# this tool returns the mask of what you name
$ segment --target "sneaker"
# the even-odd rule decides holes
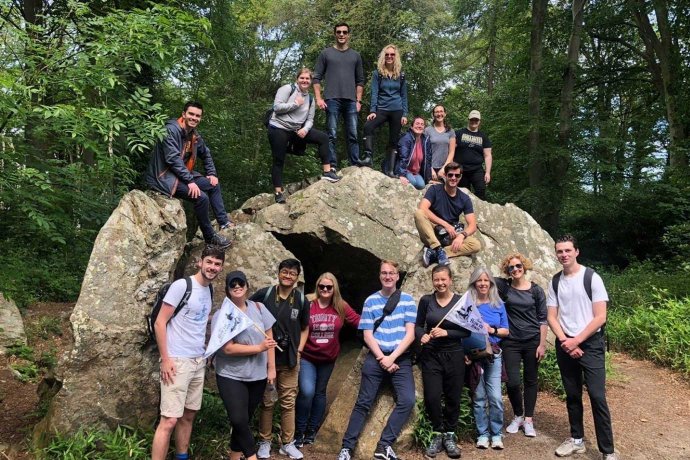
[[[271,456],[271,445],[270,441],[260,441],[258,445],[257,457],[260,459],[269,459]]]
[[[425,268],[436,261],[436,251],[430,248],[425,246],[423,249],[422,257],[423,261],[423,265]]]
[[[206,241],[207,244],[217,246],[221,248],[221,249],[225,249],[231,246],[232,244],[230,240],[221,235],[216,233],[210,239]]]
[[[309,445],[314,444],[315,440],[316,432],[308,429],[305,433],[304,435],[303,444],[305,445]]]
[[[457,443],[457,439],[455,433],[451,432],[446,432],[443,437],[443,446],[446,453],[449,458],[456,459],[461,457],[461,451]]]
[[[481,436],[477,439],[476,446],[477,448],[484,449],[488,449],[489,447],[489,438],[485,436]]]
[[[296,432],[295,435],[294,443],[297,448],[302,448],[305,443],[304,442],[304,437],[305,439],[304,433],[298,432]]]
[[[502,437],[500,435],[498,436],[493,436],[491,440],[491,448],[496,450],[500,450],[504,449],[504,446],[502,441]]]
[[[365,157],[364,158],[359,160],[358,165],[358,166],[363,167],[371,167],[373,163],[372,158],[370,155],[365,155]]]
[[[442,434],[438,433],[433,436],[428,446],[425,451],[425,458],[435,458],[437,454],[443,452],[443,443],[444,439]]]
[[[586,452],[586,449],[584,441],[578,442],[577,444],[573,438],[568,438],[555,450],[555,455],[559,457],[564,457],[569,456],[573,454],[578,454]]]
[[[536,437],[536,433],[533,422],[525,421],[523,424],[523,428],[525,436],[528,437]]]
[[[342,448],[340,452],[339,453],[337,460],[351,460],[352,458],[352,451],[348,448]]]
[[[295,440],[287,444],[283,444],[279,451],[280,455],[285,455],[294,460],[298,460],[303,458],[303,454],[298,449],[295,445]]]
[[[377,443],[377,447],[374,454],[374,459],[381,460],[398,460],[398,458],[391,446],[385,446]]]
[[[436,256],[438,261],[438,265],[446,266],[450,265],[450,261],[445,251],[442,247],[440,247],[436,249]]]
[[[331,170],[327,172],[323,172],[321,179],[324,180],[334,183],[339,181],[341,178],[332,170]]]
[[[619,460],[619,457],[617,453],[613,453],[609,454],[603,454],[603,460]]]
[[[522,416],[515,416],[511,422],[506,428],[506,432],[512,434],[516,434],[519,430],[521,426],[522,428],[524,421],[524,417]]]
[[[277,192],[275,193],[274,194],[275,202],[281,204],[287,203],[286,202],[283,192]]]

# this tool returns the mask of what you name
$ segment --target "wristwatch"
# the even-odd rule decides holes
[[[492,335],[497,335],[498,331],[498,328],[494,326],[493,327],[493,331]]]

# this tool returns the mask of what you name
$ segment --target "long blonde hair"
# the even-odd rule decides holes
[[[390,44],[382,49],[379,55],[377,63],[377,69],[380,77],[383,78],[398,79],[400,76],[402,67],[399,49],[396,45]],[[385,54],[387,49],[391,48],[395,50],[395,57],[392,72],[386,68],[385,63]]]
[[[330,280],[333,284],[333,294],[331,302],[341,320],[344,321],[345,315],[345,309],[344,302],[341,295],[339,288],[339,284],[336,278],[331,272],[326,272],[321,274],[315,284],[314,297],[317,302],[319,298],[319,294],[318,285],[325,279]]]

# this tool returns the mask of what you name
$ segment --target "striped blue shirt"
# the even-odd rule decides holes
[[[394,351],[402,341],[405,335],[405,324],[410,323],[416,323],[417,308],[413,297],[409,294],[401,292],[400,300],[393,312],[384,318],[380,325],[374,333],[374,338],[384,353],[390,353]],[[380,292],[376,292],[368,297],[365,301],[359,325],[359,330],[373,330],[375,321],[382,316],[385,305],[388,298],[383,296]]]

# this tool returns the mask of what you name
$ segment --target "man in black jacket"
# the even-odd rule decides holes
[[[147,184],[152,188],[168,196],[180,198],[193,202],[196,216],[206,242],[224,248],[230,247],[231,243],[228,239],[214,231],[209,217],[209,203],[212,208],[221,230],[228,228],[233,224],[229,221],[224,205],[217,174],[210,151],[196,129],[202,118],[203,107],[200,103],[190,101],[185,104],[182,115],[179,119],[167,121],[167,136],[156,144],[146,176]],[[197,157],[203,160],[206,176],[193,170]]]

